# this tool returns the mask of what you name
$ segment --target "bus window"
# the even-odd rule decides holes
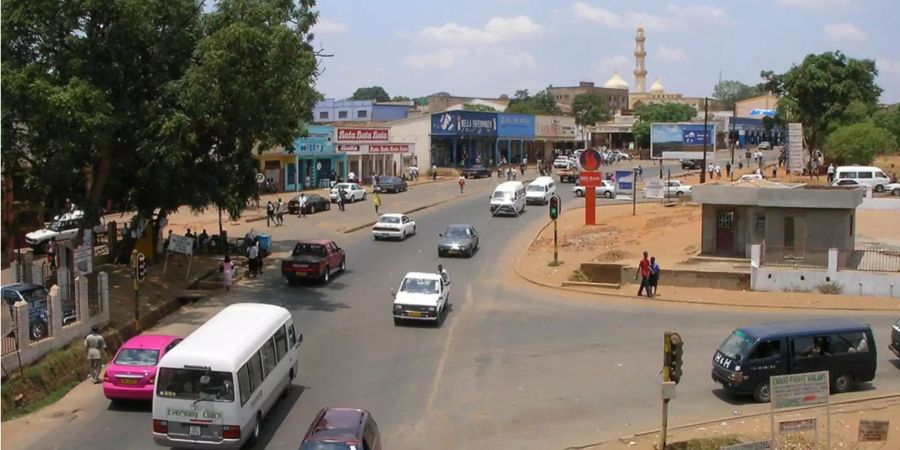
[[[288,348],[287,338],[286,333],[284,327],[281,327],[275,332],[274,337],[276,346],[277,358],[279,362],[287,352]]]
[[[288,336],[291,348],[292,347],[296,344],[296,337],[295,333],[294,326],[292,323],[288,329]]]
[[[276,358],[275,349],[271,339],[264,342],[259,352],[262,358],[263,378],[267,377],[272,371],[277,363]]]
[[[230,372],[223,372],[200,369],[183,369],[163,367],[159,369],[159,374],[157,378],[158,393],[159,397],[193,400],[225,401],[230,402],[234,400],[233,376]]]
[[[251,387],[250,391],[255,392],[262,382],[263,378],[262,366],[261,365],[259,353],[257,351],[253,356],[248,362],[249,367],[250,383]]]
[[[241,406],[243,406],[249,399],[252,393],[250,382],[248,366],[246,365],[242,366],[238,372],[238,380],[240,392]]]

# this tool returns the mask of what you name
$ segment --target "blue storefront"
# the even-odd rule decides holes
[[[758,145],[760,142],[767,141],[773,146],[784,145],[786,138],[786,132],[781,128],[773,125],[768,131],[762,118],[751,118],[739,117],[731,120],[733,120],[733,124],[729,124],[728,132],[731,139],[737,139],[737,147],[742,148]]]
[[[335,127],[326,125],[309,125],[307,136],[296,140],[294,144],[294,153],[296,157],[297,175],[288,173],[286,177],[286,189],[293,190],[327,187],[332,172],[338,177],[345,179],[347,174],[347,155],[336,151],[334,142],[335,138]]]
[[[494,161],[518,162],[522,161],[531,150],[534,145],[535,137],[535,117],[531,115],[499,113],[498,116],[498,133],[497,146]]]
[[[436,113],[431,116],[431,160],[433,165],[444,167],[459,167],[480,164],[491,167],[495,164],[498,152],[497,144],[498,126],[498,114],[468,111],[447,111],[440,113]]]

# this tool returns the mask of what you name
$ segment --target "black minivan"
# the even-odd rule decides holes
[[[829,371],[832,392],[846,392],[855,383],[874,380],[876,368],[876,351],[873,333],[869,325],[843,319],[828,319],[793,322],[771,323],[743,327],[736,330],[723,342],[713,356],[711,376],[714,382],[721,383],[726,390],[738,394],[751,394],[758,403],[770,401],[769,376],[822,371]]]

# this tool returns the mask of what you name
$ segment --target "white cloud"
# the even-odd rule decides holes
[[[341,22],[333,20],[323,17],[319,17],[313,28],[313,32],[321,34],[337,34],[346,32],[348,29],[347,25]]]
[[[543,33],[544,27],[534,22],[528,16],[518,16],[507,18],[497,17],[490,19],[483,29],[474,28],[460,25],[452,22],[441,26],[431,26],[423,28],[419,33],[423,37],[435,41],[453,45],[486,44],[513,41],[525,37],[539,36]]]
[[[891,74],[895,74],[900,75],[900,60],[892,60],[885,58],[877,58],[876,61],[876,67],[879,71],[879,75]]]
[[[519,70],[522,69],[531,69],[536,67],[536,60],[529,52],[521,52],[510,54],[503,57],[503,63],[510,68]]]
[[[595,6],[585,2],[577,2],[572,5],[572,10],[576,17],[580,20],[596,23],[613,28],[626,29],[633,29],[638,26],[654,30],[663,30],[670,26],[669,21],[662,17],[643,12],[634,12],[630,11],[623,13],[616,13],[598,6]]]
[[[458,59],[463,54],[462,50],[445,48],[431,52],[420,54],[413,54],[404,59],[404,65],[415,70],[438,69],[446,70],[455,66]]]
[[[676,62],[682,61],[686,58],[685,52],[681,50],[676,48],[672,48],[662,45],[657,48],[656,55],[661,61]]]
[[[726,11],[714,6],[698,4],[671,4],[666,7],[667,11],[680,19],[679,23],[686,24],[694,24],[701,22],[705,25],[712,25],[716,26],[731,25],[737,23]]]
[[[778,0],[778,3],[792,8],[808,10],[819,10],[823,11],[839,9],[845,10],[848,8],[855,6],[852,0]]]
[[[632,63],[626,56],[620,55],[616,55],[608,57],[602,59],[593,66],[594,71],[604,76],[610,76],[614,71],[618,71],[620,75],[624,74]]]
[[[606,25],[612,27],[620,26],[620,15],[599,7],[596,7],[584,2],[579,2],[572,5],[573,12],[581,19]]]
[[[848,22],[833,24],[824,26],[824,31],[827,38],[831,40],[840,41],[862,42],[866,40],[866,36],[862,31],[852,24]]]

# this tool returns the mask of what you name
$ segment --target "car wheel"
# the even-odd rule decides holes
[[[317,208],[313,205],[311,206],[310,206],[308,210],[310,214],[313,214],[317,212]]]
[[[677,191],[676,193],[676,197],[680,197],[683,196],[683,192],[681,191]]]
[[[757,402],[762,403],[766,403],[770,401],[770,389],[768,380],[758,383],[753,392],[753,397]]]
[[[413,226],[412,233],[414,236],[416,233],[416,226]]]
[[[832,384],[832,390],[836,393],[843,393],[848,391],[852,385],[852,377],[846,374],[842,374],[835,378]]]
[[[401,325],[401,319],[400,319],[396,317],[393,318],[394,326],[398,326]]]
[[[583,197],[583,195],[584,195],[582,191],[580,191],[576,190],[575,193],[576,197]]]
[[[366,199],[366,195],[365,191],[362,195],[361,201],[362,199],[363,201]]]
[[[331,270],[329,266],[326,266],[322,276],[322,283],[324,284],[328,284],[330,280],[331,276]]]
[[[248,440],[249,445],[255,444],[259,439],[262,417],[261,413],[258,412],[252,433]]]
[[[891,194],[895,196],[900,196],[900,188],[892,190]]]
[[[876,185],[874,189],[875,191],[879,193],[884,192],[885,188],[884,185]]]
[[[401,233],[399,240],[403,241],[404,240],[406,239],[407,235],[405,230],[404,229]]]
[[[608,199],[612,198],[612,192],[610,191],[605,191],[604,194],[604,196]]]
[[[346,269],[346,258],[343,258],[340,265],[339,270],[340,272],[344,272]]]

